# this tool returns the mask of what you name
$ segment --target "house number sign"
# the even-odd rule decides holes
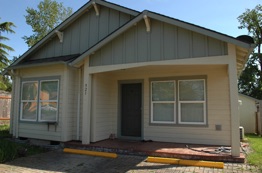
[[[87,84],[85,84],[85,95],[87,95]]]

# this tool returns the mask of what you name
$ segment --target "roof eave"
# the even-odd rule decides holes
[[[55,28],[48,34],[27,51],[18,59],[11,65],[14,66],[18,64],[20,62],[27,56],[34,51],[51,38],[55,36],[56,36],[56,31],[62,30],[67,27],[67,26],[73,22],[80,16],[84,13],[86,12],[93,7],[92,3],[94,2],[101,5],[114,9],[118,10],[125,13],[135,16],[139,14],[139,12],[131,9],[114,4],[109,2],[98,0],[91,0],[84,5],[78,10],[69,17],[63,22]]]
[[[76,59],[70,63],[68,64],[71,66],[75,66],[73,67],[79,66],[79,65],[84,58],[85,58],[96,51],[97,50],[108,43],[110,41],[117,37],[120,34],[124,32],[131,27],[136,23],[143,19],[143,16],[148,12],[146,11],[145,11],[141,13],[136,17],[114,32],[105,38],[89,49],[81,55]]]
[[[58,61],[54,62],[50,62],[40,63],[32,64],[18,65],[9,67],[4,70],[8,73],[9,70],[13,70],[25,68],[37,67],[42,66],[57,65],[67,65],[68,63],[64,61]]]

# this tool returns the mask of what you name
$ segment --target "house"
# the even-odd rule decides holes
[[[108,139],[110,135],[116,135],[117,139],[148,140],[170,142],[205,144],[228,145],[232,147],[232,156],[239,156],[239,125],[237,79],[243,68],[250,53],[255,48],[246,36],[235,38],[195,25],[146,10],[140,12],[101,0],[91,0],[25,53],[7,69],[9,74],[13,76],[13,94],[11,132],[14,137],[32,138],[63,142],[73,140],[81,140],[83,144]]]
[[[260,100],[247,96],[243,94],[239,94],[239,99],[240,103],[239,107],[240,123],[240,127],[241,125],[244,129],[244,133],[257,133],[261,134],[261,128],[262,124],[261,119],[261,109]]]

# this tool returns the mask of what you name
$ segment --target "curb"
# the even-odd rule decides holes
[[[117,158],[117,154],[116,153],[100,152],[86,150],[72,149],[68,148],[64,148],[63,152],[67,153],[78,154],[86,155],[97,156],[102,157],[113,158]]]
[[[207,167],[214,168],[218,168],[223,169],[224,167],[224,163],[222,162],[218,162],[204,161],[190,160],[186,160],[170,158],[153,157],[148,157],[146,161],[149,162],[156,163],[173,164],[189,166]]]

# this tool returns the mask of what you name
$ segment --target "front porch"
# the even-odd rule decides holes
[[[245,161],[245,156],[244,152],[247,150],[247,145],[241,143],[240,152],[240,157],[232,157],[230,147],[211,145],[188,144],[184,143],[154,142],[156,141],[135,141],[131,140],[111,139],[104,140],[93,143],[87,145],[83,145],[80,141],[71,141],[65,143],[65,147],[72,148],[84,149],[97,151],[108,152],[113,152],[119,154],[124,154],[139,155],[148,156],[165,157],[185,159],[192,160],[201,160],[221,162],[225,162],[244,163]]]

